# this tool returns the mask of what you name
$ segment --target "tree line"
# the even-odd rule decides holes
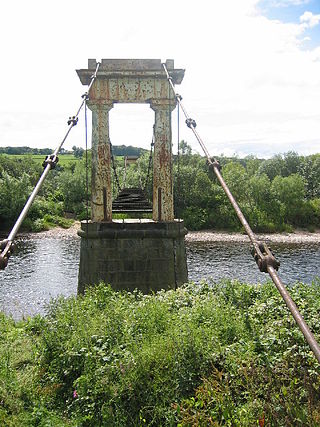
[[[298,227],[306,228],[312,231],[320,226],[320,154],[301,156],[294,152],[282,153],[265,160],[250,155],[244,158],[230,157],[220,157],[221,173],[252,227],[256,232],[290,231]],[[187,227],[191,230],[210,229],[241,230],[240,224],[229,202],[213,172],[209,170],[206,160],[198,154],[192,153],[191,147],[183,140],[180,155],[173,158],[175,215],[184,219]],[[74,162],[66,162],[51,171],[24,224],[27,229],[38,230],[47,228],[55,224],[66,226],[71,224],[66,218],[86,219],[87,199],[90,199],[90,185],[86,186],[86,163],[84,158]],[[0,154],[0,225],[5,228],[13,224],[42,172],[41,162],[29,156],[18,158]],[[126,186],[144,186],[148,168],[149,156],[148,152],[143,152],[136,164],[130,165],[126,173]],[[121,186],[124,173],[124,162],[118,156],[115,161],[117,174]],[[152,194],[152,175],[147,184],[146,191],[150,198]],[[113,176],[113,194],[115,198],[118,192],[115,176]],[[90,151],[88,161],[88,173],[90,182]]]
[[[48,155],[52,154],[53,150],[49,148],[34,148],[26,146],[14,147],[8,146],[6,147],[0,147],[0,154],[17,155]],[[130,146],[120,145],[118,146],[113,146],[113,154],[116,156],[139,156],[146,152],[147,150],[138,147]],[[72,154],[76,157],[82,157],[85,151],[82,147],[73,146],[71,150],[67,150],[61,147],[60,154]]]
[[[278,154],[267,160],[261,159],[251,156],[241,159],[235,157],[231,158],[222,157],[218,159],[222,167],[221,172],[227,184],[254,230],[258,232],[290,231],[294,228],[301,227],[307,228],[311,231],[320,226],[320,155],[300,156],[294,152],[290,152],[283,154]],[[189,154],[180,156],[179,173],[176,167],[175,178],[176,182],[175,195],[178,211],[185,220],[187,225],[193,229],[216,228],[239,230],[239,222],[213,172],[209,171],[206,162],[202,156]]]

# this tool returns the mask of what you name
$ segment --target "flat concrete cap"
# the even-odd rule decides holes
[[[163,70],[161,60],[159,59],[102,59],[100,69],[103,70],[113,71],[130,70],[134,71],[139,70],[154,70]],[[91,68],[95,69],[96,65],[96,59],[88,59],[88,68],[91,69]],[[174,69],[174,60],[168,59],[165,64],[168,70],[170,69]]]
[[[97,76],[97,78],[119,78],[123,77],[140,78],[167,78],[160,59],[102,59]],[[84,69],[76,70],[82,84],[89,85],[91,77],[97,66],[97,62],[96,59],[88,59],[88,69]],[[174,60],[168,58],[165,63],[167,69],[172,77],[174,84],[180,84],[184,76],[185,69],[174,69]]]

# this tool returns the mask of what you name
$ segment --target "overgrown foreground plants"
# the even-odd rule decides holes
[[[217,284],[188,285],[175,291],[161,292],[154,295],[144,296],[139,293],[116,293],[103,284],[89,290],[84,296],[57,300],[50,305],[47,316],[16,323],[2,314],[0,320],[0,426],[252,426],[320,426],[320,368],[290,316],[283,302],[272,285],[251,285],[228,281]],[[293,296],[310,326],[320,339],[320,292],[319,281],[310,286],[300,284],[291,288]]]

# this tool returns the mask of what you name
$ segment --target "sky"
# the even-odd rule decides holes
[[[212,155],[236,155],[240,157],[251,155],[265,158],[292,150],[304,155],[320,152],[320,0],[197,0],[162,0],[158,2],[147,0],[89,0],[46,1],[32,0],[11,0],[0,4],[1,19],[0,32],[1,47],[0,68],[1,83],[0,102],[0,146],[58,147],[67,129],[67,118],[76,113],[85,89],[74,70],[87,67],[87,58],[145,58],[174,59],[176,68],[186,69],[184,79],[177,89],[190,116],[197,121],[197,129]],[[110,113],[110,134],[113,145],[133,145],[145,148],[150,147],[154,114],[148,105],[122,105],[114,106]],[[81,113],[78,125],[72,131],[64,146],[68,150],[74,145],[85,147],[84,119]],[[194,151],[202,152],[191,132],[181,119],[180,124],[180,138],[188,142]],[[177,108],[173,113],[173,148],[177,150]]]

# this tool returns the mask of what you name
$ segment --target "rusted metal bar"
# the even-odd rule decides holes
[[[217,166],[214,165],[213,168],[216,175],[222,187],[233,207],[240,221],[244,228],[252,243],[253,244],[257,243],[257,240],[251,228],[242,212],[240,208],[223,178]],[[212,165],[212,162],[209,156],[208,160],[210,165]]]
[[[58,147],[56,149],[53,154],[56,155],[59,153],[72,128],[77,124],[78,118],[79,115],[81,110],[88,99],[88,94],[97,76],[98,71],[100,66],[100,62],[97,62],[97,65],[94,73],[91,77],[91,80],[89,86],[88,84],[88,89],[86,93],[82,95],[83,100],[82,101],[77,111],[76,115],[69,119],[68,123],[69,127],[69,128],[65,136]]]
[[[158,220],[159,222],[162,221],[162,190],[159,186],[158,191]]]
[[[152,160],[153,154],[154,140],[154,136],[153,134],[150,150],[148,164],[148,168],[146,177],[144,186],[140,188],[143,188],[143,191],[146,191],[147,186],[149,181],[151,169]]]
[[[123,183],[122,187],[125,188],[126,186],[126,182],[127,166],[127,156],[125,156],[124,159],[124,166],[123,179]]]
[[[107,188],[105,187],[103,187],[103,204],[104,220],[106,221],[108,216],[107,203]]]
[[[117,172],[116,166],[115,164],[115,160],[112,149],[112,144],[110,140],[109,141],[110,151],[110,155],[112,167],[114,175],[114,177],[117,187],[119,193],[122,189],[120,185],[119,178]]]
[[[186,118],[186,124],[193,132],[204,152],[207,158],[209,164],[213,169],[221,185],[236,213],[248,236],[253,246],[253,254],[260,271],[268,273],[285,302],[300,329],[314,354],[320,364],[320,347],[291,297],[285,286],[279,277],[276,271],[280,264],[274,257],[270,250],[264,242],[259,242],[247,221],[240,208],[223,178],[220,172],[220,167],[219,163],[216,159],[211,157],[204,143],[195,128],[197,123],[190,118],[181,102],[182,97],[176,94],[174,85],[165,64],[162,64],[177,101],[183,112]]]
[[[0,255],[0,270],[5,269],[8,263],[8,260],[13,250],[13,242],[19,229],[20,229],[22,223],[27,215],[30,208],[42,185],[49,172],[54,166],[55,163],[52,161],[48,161],[48,158],[56,159],[55,162],[57,161],[57,156],[72,129],[77,123],[79,114],[83,106],[88,98],[88,92],[82,96],[83,99],[77,111],[76,115],[69,118],[68,123],[69,127],[64,137],[53,153],[53,154],[47,157],[44,163],[44,170],[41,175],[38,182],[35,187],[28,199],[25,205],[11,231],[6,240],[6,244],[5,249],[1,250]],[[93,75],[92,75],[88,90],[90,90],[93,83],[96,78],[100,63],[97,63],[96,69]]]
[[[6,238],[7,243],[5,247],[0,254],[0,270],[5,269],[8,263],[9,258],[13,251],[13,242],[18,231],[30,208],[44,181],[49,172],[51,168],[51,164],[47,164],[39,180],[19,216],[7,239]]]

